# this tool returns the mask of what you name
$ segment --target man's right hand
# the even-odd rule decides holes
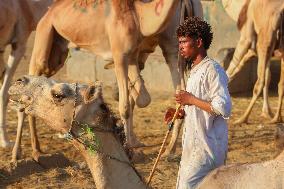
[[[176,111],[176,109],[172,108],[168,108],[165,114],[164,119],[165,123],[168,124],[172,121],[173,118]],[[184,110],[181,108],[178,110],[178,113],[176,118],[179,119],[183,119],[185,114]]]

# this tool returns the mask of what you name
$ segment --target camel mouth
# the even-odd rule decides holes
[[[12,108],[18,110],[22,112],[23,111],[29,106],[29,103],[26,103],[28,102],[22,99],[30,99],[29,97],[21,95],[22,94],[9,94],[9,102]]]

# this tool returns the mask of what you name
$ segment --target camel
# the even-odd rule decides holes
[[[89,166],[97,188],[102,189],[106,188],[111,189],[123,189],[132,188],[139,189],[146,188],[145,184],[134,167],[130,162],[123,145],[123,135],[122,130],[115,125],[115,119],[105,103],[102,96],[102,89],[101,85],[97,83],[90,86],[78,84],[59,83],[42,76],[38,77],[32,76],[24,76],[19,79],[10,87],[9,92],[12,106],[22,109],[26,114],[35,116],[40,118],[50,127],[58,132],[67,133],[71,142],[82,155]]]
[[[254,188],[263,189],[269,188],[272,189],[283,188],[284,186],[283,178],[284,170],[284,150],[283,152],[284,137],[283,126],[279,125],[276,130],[275,136],[276,140],[276,147],[282,151],[277,157],[271,160],[263,162],[246,164],[238,164],[226,166],[223,166],[210,172],[201,183],[196,187],[199,189],[208,189],[206,188],[215,189],[243,189],[241,188],[250,189],[256,189]]]
[[[9,142],[6,131],[6,122],[7,96],[7,92],[15,70],[21,59],[24,55],[28,38],[33,30],[35,30],[37,24],[39,20],[47,10],[48,6],[54,1],[52,0],[1,0],[0,3],[0,69],[0,77],[3,82],[0,91],[0,147],[6,147],[11,146],[12,143]],[[5,47],[10,44],[12,46],[11,51],[8,60],[6,67],[3,56]]]
[[[62,66],[68,54],[68,41],[78,47],[87,50],[102,57],[106,60],[114,60],[115,72],[119,89],[119,108],[120,116],[125,127],[127,144],[131,147],[139,146],[140,144],[133,132],[132,125],[133,109],[135,104],[139,107],[145,107],[150,103],[151,99],[141,76],[138,64],[139,60],[145,61],[147,56],[150,51],[144,46],[153,48],[158,44],[164,45],[163,50],[164,55],[169,54],[167,57],[173,80],[176,88],[180,87],[181,81],[176,62],[172,62],[178,58],[174,53],[177,53],[177,42],[175,44],[176,48],[172,48],[159,41],[174,37],[174,29],[171,29],[169,33],[163,32],[167,28],[167,24],[172,20],[176,21],[179,15],[175,13],[181,1],[173,0],[165,2],[162,0],[156,0],[148,2],[124,0],[114,1],[110,2],[106,1],[81,1],[61,0],[55,2],[41,20],[36,28],[35,42],[30,65],[29,74],[50,76],[56,73]],[[32,143],[34,160],[40,155],[40,149],[35,130],[35,119],[30,116],[30,127],[33,128],[31,135],[34,139]],[[200,11],[196,11],[202,13],[201,5],[199,0],[194,0],[193,7],[198,7]],[[98,17],[102,18],[98,21],[94,20]],[[149,40],[149,39],[158,39],[158,41]],[[158,38],[154,37],[161,34]]]
[[[284,154],[283,152],[273,160],[258,163],[224,166],[216,169],[209,173],[204,179],[197,187],[199,189],[208,189],[206,188],[215,189],[239,189],[243,188],[248,189],[256,189],[254,188],[262,189],[271,188],[269,189],[283,188],[284,184],[283,180],[284,172]]]
[[[127,154],[119,141],[120,130],[114,124],[114,119],[103,99],[101,86],[97,84],[89,86],[78,84],[59,83],[55,81],[42,76],[24,76],[19,79],[10,87],[9,92],[13,107],[22,109],[26,113],[40,118],[51,128],[60,132],[69,134],[69,139],[72,143],[84,157],[90,169],[97,188],[119,188],[147,188],[129,161]],[[197,188],[200,189],[235,189],[245,188],[250,189],[258,188],[260,189],[273,188],[283,188],[284,160],[284,151],[280,155],[273,160],[259,163],[223,166],[209,173]]]
[[[283,42],[282,44],[283,36],[283,23],[282,16],[284,5],[283,1],[279,0],[274,1],[262,0],[247,0],[244,5],[240,13],[238,24],[241,34],[241,36],[236,48],[233,58],[229,65],[229,67],[226,71],[231,81],[251,57],[256,56],[256,51],[258,58],[258,78],[255,84],[252,99],[244,115],[235,122],[235,124],[247,123],[249,115],[255,102],[263,90],[264,101],[262,111],[262,115],[266,117],[271,117],[272,113],[268,101],[268,88],[270,80],[270,63],[269,61],[274,51],[281,59],[281,77],[278,86],[278,92],[279,96],[277,109],[276,113],[270,122],[273,123],[282,122],[281,113],[281,107],[282,105],[284,77],[283,72]]]

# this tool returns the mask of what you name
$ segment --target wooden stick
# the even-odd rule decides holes
[[[149,178],[148,176],[147,186],[149,186],[150,183],[153,176],[159,160],[160,160],[161,155],[167,139],[173,126],[178,114],[179,108],[180,110],[181,105],[178,105],[176,109],[175,113],[171,121],[167,132],[160,149],[157,157],[153,167],[151,171]]]

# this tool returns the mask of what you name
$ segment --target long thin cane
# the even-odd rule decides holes
[[[182,105],[178,105],[176,109],[175,113],[170,123],[169,124],[168,130],[164,138],[162,145],[160,149],[157,157],[153,167],[151,171],[150,176],[148,178],[147,185],[148,187],[150,183],[154,173],[157,166],[158,162],[159,161],[162,154],[163,149],[165,145],[165,144],[170,132],[171,131],[175,121],[177,118],[178,112],[181,106]]]

